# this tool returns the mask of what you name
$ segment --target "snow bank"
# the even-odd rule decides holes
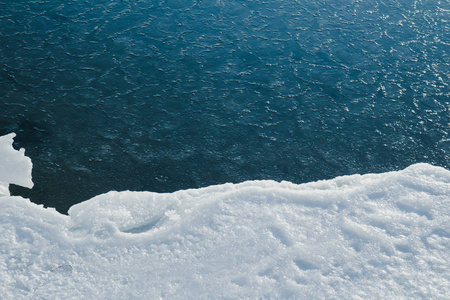
[[[16,136],[14,132],[4,136],[0,136],[0,196],[5,195],[9,195],[9,183],[15,184],[32,189],[33,185],[31,174],[32,168],[31,158],[30,159],[24,155],[25,151],[23,148],[18,151],[12,147],[14,137]]]
[[[287,182],[251,181],[238,184],[228,184],[166,194],[146,192],[110,192],[71,207],[68,217],[19,197],[0,197],[0,295],[5,299],[206,299],[218,298],[239,299],[251,298],[286,299],[402,299],[407,298],[450,299],[450,231],[450,171],[425,164],[416,164],[402,171],[378,174],[344,176],[330,180],[298,185]]]

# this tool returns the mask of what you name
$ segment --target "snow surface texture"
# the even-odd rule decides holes
[[[32,167],[31,159],[24,155],[25,151],[23,148],[18,151],[12,147],[13,139],[16,135],[15,133],[11,133],[4,136],[0,136],[0,196],[5,195],[9,195],[9,183],[11,183],[25,187],[32,188],[33,184],[31,175]]]
[[[21,197],[0,197],[0,294],[3,299],[210,299],[218,298],[239,299],[251,298],[284,299],[403,299],[407,298],[450,299],[449,251],[450,247],[450,171],[425,164],[416,164],[402,171],[376,174],[344,176],[330,180],[298,185],[287,182],[250,181],[239,184],[227,184],[166,194],[147,192],[110,192],[71,207],[68,216],[32,203]]]

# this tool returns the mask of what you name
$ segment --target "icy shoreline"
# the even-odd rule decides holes
[[[166,194],[147,192],[110,192],[73,206],[67,216],[33,203],[21,197],[4,196],[0,198],[0,290],[3,299],[45,299],[52,298],[75,299],[160,299],[262,298],[305,299],[342,298],[350,299],[403,298],[445,299],[450,296],[449,258],[450,242],[450,171],[426,164],[415,164],[401,171],[378,174],[355,175],[298,185],[287,182],[257,181],[221,185]],[[24,168],[14,182],[30,186],[31,163],[20,151],[9,152]],[[13,135],[0,138],[2,151],[12,146]],[[1,175],[14,175],[2,166]],[[3,156],[3,161],[12,161]]]

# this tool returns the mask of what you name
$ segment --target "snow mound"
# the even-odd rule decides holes
[[[9,185],[10,183],[29,188],[33,188],[32,176],[31,178],[32,164],[31,159],[25,156],[25,149],[15,150],[13,147],[13,139],[16,135],[15,133],[11,133],[4,136],[0,136],[0,195],[9,195]]]
[[[166,194],[146,192],[110,192],[71,207],[68,217],[19,197],[0,197],[0,294],[3,299],[255,299],[450,299],[450,171],[425,164],[415,164],[401,171],[378,174],[344,176],[330,180],[297,185],[289,182],[251,181],[238,184],[227,184]]]

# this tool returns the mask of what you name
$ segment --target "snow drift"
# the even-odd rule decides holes
[[[32,203],[23,197],[0,196],[0,294],[3,299],[200,299],[223,298],[233,299],[254,298],[312,299],[337,298],[353,299],[408,298],[446,299],[450,297],[449,253],[450,245],[450,171],[426,164],[416,164],[404,170],[390,173],[344,176],[330,180],[297,185],[290,182],[250,181],[239,184],[227,184],[166,194],[147,192],[110,192],[71,207],[68,216]],[[13,135],[0,138],[1,159],[0,176],[8,174],[16,152],[8,150]],[[16,162],[21,166],[19,179],[13,176],[14,182],[31,186],[23,157]]]

